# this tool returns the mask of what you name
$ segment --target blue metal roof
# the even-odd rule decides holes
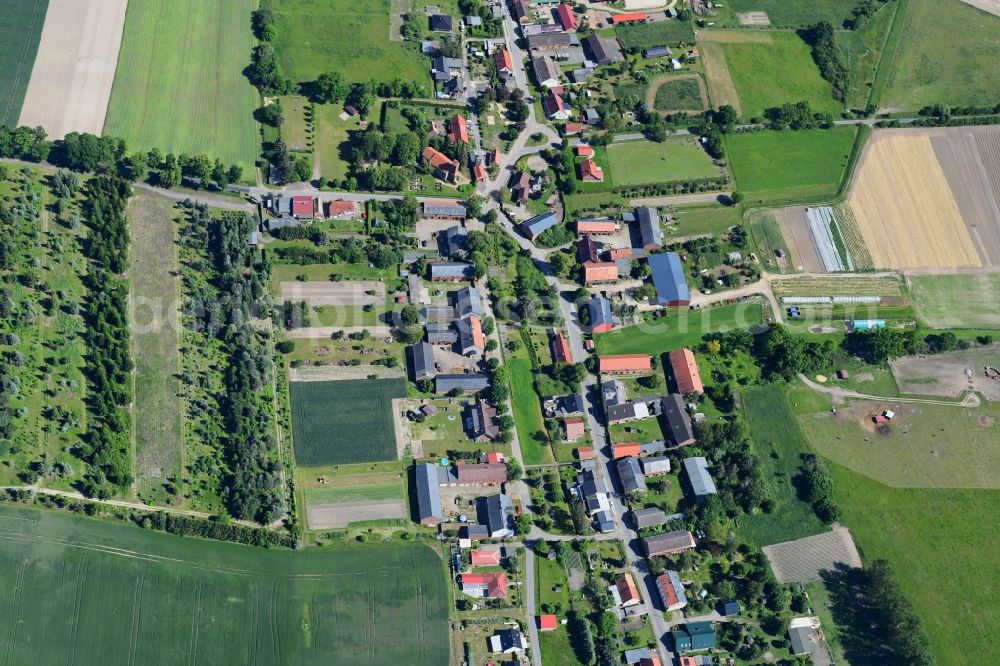
[[[547,212],[522,222],[520,226],[533,238],[535,238],[546,230],[555,226],[558,224],[558,219],[554,213]]]
[[[669,252],[650,255],[648,260],[652,273],[652,279],[656,294],[656,302],[661,305],[677,301],[690,301],[691,295],[686,280],[680,257],[677,253]]]
[[[613,325],[613,321],[610,302],[606,298],[594,295],[589,302],[589,307],[591,319],[590,327],[595,327],[605,323]]]

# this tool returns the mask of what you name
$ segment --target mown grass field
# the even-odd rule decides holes
[[[695,140],[690,137],[671,137],[662,142],[656,142],[643,140],[614,143],[607,147],[607,157],[616,186],[716,178],[722,176],[721,169],[713,164],[710,156],[696,145]]]
[[[951,275],[921,275],[908,278],[918,317],[929,326],[944,328],[967,328],[1000,329],[1000,314],[996,305],[1000,302],[1000,274],[955,274]]]
[[[510,374],[512,404],[523,461],[526,465],[548,464],[554,462],[551,449],[541,437],[544,430],[543,417],[538,396],[533,386],[534,374],[529,360],[522,358],[515,358],[508,361],[506,366]]]
[[[689,44],[695,41],[693,22],[689,21],[670,20],[651,23],[642,23],[617,26],[614,31],[624,50],[640,50],[651,47],[662,46],[676,47],[679,42]]]
[[[679,310],[666,317],[638,325],[629,326],[593,336],[598,354],[624,354],[641,353],[659,355],[680,347],[692,347],[700,343],[703,335],[710,331],[724,331],[739,327],[749,327],[761,324],[761,306],[755,302],[746,302],[733,305],[700,310]]]
[[[654,107],[657,111],[672,112],[687,110],[692,111],[702,111],[705,107],[705,101],[702,96],[698,81],[692,78],[670,80],[668,79],[662,82],[656,90],[654,102]]]
[[[941,0],[935,2],[911,1],[904,19],[898,47],[890,63],[891,73],[882,104],[894,110],[916,111],[925,105],[940,103],[948,105],[991,105],[996,103],[996,92],[1000,87],[1000,69],[996,65],[996,52],[1000,44],[1000,18],[972,7],[958,0]]]
[[[103,132],[125,138],[131,150],[158,148],[165,153],[208,154],[228,164],[237,163],[244,168],[244,179],[253,181],[253,167],[258,151],[258,135],[252,112],[259,105],[257,93],[241,72],[248,64],[253,43],[250,27],[250,14],[257,4],[252,0],[178,0],[168,3],[157,0],[134,0],[129,3],[118,65]]]
[[[841,27],[845,19],[850,18],[853,5],[842,0],[732,0],[728,5],[734,14],[756,11],[763,11],[767,13],[772,25],[778,27],[799,27],[811,25],[822,20],[830,21],[836,27]]]
[[[995,555],[997,538],[995,515],[1000,496],[997,490],[945,490],[892,488],[829,461],[842,522],[850,529],[865,561],[883,557],[891,563],[906,596],[914,603],[929,636],[933,653],[939,664],[962,664],[964,646],[976,644],[976,661],[983,663],[1000,663],[1000,646],[991,638],[1000,622],[1000,613],[995,602],[996,583],[1000,575]]]
[[[842,109],[842,104],[833,98],[831,84],[823,79],[811,55],[810,47],[794,32],[768,32],[770,43],[755,41],[726,41],[721,44],[727,66],[739,97],[743,118],[761,117],[766,108],[780,106],[785,103],[796,103],[803,100],[809,101],[814,111],[822,111],[837,115]]]
[[[270,663],[380,665],[407,663],[448,663],[448,641],[426,639],[447,633],[448,595],[440,558],[430,547],[402,545],[290,552],[178,537],[102,521],[13,506],[0,506],[0,587],[9,592],[0,617],[6,627],[2,647],[10,663],[149,664],[232,663]]]
[[[825,532],[829,529],[816,516],[810,505],[800,499],[794,481],[801,468],[801,454],[809,452],[809,446],[792,413],[783,387],[777,383],[753,388],[742,394],[744,413],[764,482],[775,505],[773,512],[741,517],[739,531],[745,537],[762,546],[793,540]]]
[[[341,111],[339,106],[330,104],[317,104],[313,106],[315,114],[315,144],[316,164],[323,178],[330,179],[342,179],[347,175],[348,165],[345,153],[348,146],[348,132],[358,129],[358,121],[354,116],[345,121],[339,118]]]
[[[745,193],[747,199],[753,201],[803,199],[821,201],[835,196],[850,159],[850,155],[857,130],[850,126],[838,126],[828,130],[768,131],[727,135],[725,140],[730,164],[739,190]]]
[[[378,483],[367,485],[341,486],[328,488],[322,487],[307,488],[304,492],[305,499],[307,504],[328,504],[351,503],[400,499],[404,497],[403,488],[399,482],[393,483]]]
[[[293,439],[297,465],[305,467],[391,460],[397,459],[391,400],[407,396],[405,381],[401,379],[365,380],[310,382],[294,382],[290,384]]]
[[[724,235],[730,228],[741,224],[742,218],[738,207],[726,206],[715,204],[680,207],[670,213],[670,228],[666,235],[667,239],[674,236],[689,236],[703,234],[710,234],[717,237]]]
[[[21,108],[31,74],[48,5],[48,0],[0,0],[0,74],[0,124],[17,125]]]
[[[263,0],[260,6],[273,12],[277,34],[274,44],[286,75],[296,82],[310,82],[326,71],[339,70],[351,81],[365,81],[371,78],[386,82],[398,76],[411,81],[430,84],[426,59],[420,55],[416,44],[390,40],[390,0],[323,0]]]
[[[132,353],[135,365],[134,415],[135,473],[140,496],[161,500],[162,484],[171,476],[180,477],[183,466],[182,403],[179,376],[181,362],[179,348],[180,338],[178,262],[174,239],[174,210],[171,202],[163,198],[141,195],[131,200],[129,208],[132,238],[132,262],[129,274],[132,303]]]

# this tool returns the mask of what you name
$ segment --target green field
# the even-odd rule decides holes
[[[508,360],[506,366],[510,374],[511,386],[511,398],[518,437],[524,464],[529,465],[545,464],[555,462],[551,450],[543,438],[544,426],[539,397],[534,388],[534,374],[529,360],[521,358]]]
[[[338,70],[352,81],[366,81],[372,78],[388,82],[398,76],[410,81],[429,84],[427,62],[419,53],[415,44],[390,40],[390,0],[363,0],[356,2],[345,0],[262,0],[262,8],[273,12],[277,36],[274,43],[286,75],[296,82],[311,82],[325,71]]]
[[[614,182],[616,186],[718,178],[722,176],[721,170],[712,163],[711,157],[697,146],[694,139],[690,137],[669,137],[663,143],[643,140],[614,143],[607,147],[607,156]]]
[[[174,239],[174,210],[170,201],[159,197],[137,196],[131,203],[132,262],[129,274],[133,308],[132,335],[132,352],[135,365],[135,387],[133,415],[135,430],[135,472],[139,495],[160,500],[155,494],[169,477],[180,478],[183,466],[182,405],[179,377],[181,364],[180,353],[178,262]]]
[[[623,49],[628,51],[645,49],[650,47],[665,46],[676,47],[679,43],[692,44],[695,40],[693,25],[691,21],[670,20],[647,23],[617,26],[614,31]]]
[[[996,556],[997,535],[995,517],[1000,494],[997,490],[939,490],[891,488],[830,461],[842,522],[850,529],[865,561],[883,557],[891,562],[905,594],[914,603],[929,636],[933,653],[939,664],[957,665],[967,662],[967,646],[976,645],[976,661],[983,664],[1000,662],[1000,647],[991,639],[1000,623],[996,602],[996,582],[1000,579]],[[846,653],[852,663],[864,663],[863,654],[855,654],[855,662],[848,643]]]
[[[752,201],[802,199],[819,201],[832,198],[836,193],[849,162],[857,128],[849,126],[839,126],[828,130],[819,129],[794,131],[767,131],[727,135],[725,140],[730,163],[738,188]]]
[[[330,487],[332,488],[307,488],[304,492],[305,499],[307,504],[324,504],[355,503],[373,501],[381,501],[397,499],[403,499],[404,495],[402,487],[399,482],[394,483],[380,483],[365,485]]]
[[[48,5],[48,0],[3,0],[0,4],[2,19],[0,23],[0,124],[17,125],[21,108],[31,74]]]
[[[845,20],[851,17],[851,10],[855,7],[852,3],[841,0],[732,0],[728,4],[734,14],[756,11],[763,11],[767,13],[772,25],[778,27],[804,27],[823,20],[829,21],[839,29]]]
[[[944,404],[891,405],[897,414],[886,431],[875,431],[871,424],[871,415],[886,407],[880,402],[853,401],[848,405],[839,407],[836,416],[828,411],[800,416],[799,421],[815,449],[829,459],[892,487],[955,488],[1000,488],[1000,451],[994,445],[1000,437],[996,423],[1000,418],[1000,407],[986,403],[978,407],[968,408]]]
[[[280,98],[284,118],[284,122],[281,128],[281,137],[291,151],[304,152],[312,152],[313,138],[312,104],[305,97],[297,96],[287,96]]]
[[[738,207],[714,204],[680,207],[670,213],[670,226],[667,236],[668,241],[671,236],[692,236],[702,234],[709,234],[719,237],[727,233],[730,228],[741,224],[742,218]]]
[[[809,452],[809,446],[792,413],[783,387],[775,383],[747,390],[743,395],[744,414],[765,485],[768,490],[768,496],[774,500],[775,506],[773,512],[741,517],[739,530],[742,535],[760,546],[803,538],[829,530],[816,516],[810,505],[800,500],[793,482],[801,467],[800,455]]]
[[[157,0],[132,0],[128,7],[119,60],[103,132],[125,138],[131,150],[157,148],[164,152],[193,155],[203,153],[243,167],[245,180],[253,180],[253,168],[258,152],[258,135],[252,112],[259,104],[256,92],[241,72],[248,64],[253,42],[250,27],[250,14],[257,4],[252,0],[177,0],[168,3]]]
[[[888,88],[882,100],[882,105],[894,110],[916,111],[925,105],[940,103],[948,105],[994,105],[997,100],[997,91],[1000,87],[1000,69],[996,65],[996,52],[1000,44],[1000,18],[972,7],[958,0],[933,1],[909,1],[909,8],[903,22],[899,44],[892,59]]]
[[[698,81],[690,78],[682,79],[668,79],[662,82],[656,90],[654,107],[657,111],[673,113],[679,111],[702,111],[705,107],[705,101],[702,96]]]
[[[768,32],[772,43],[756,42],[722,42],[721,47],[740,101],[744,118],[761,117],[766,108],[807,100],[815,112],[828,112],[837,116],[842,110],[842,104],[833,98],[831,84],[823,79],[812,57],[810,48],[797,34],[790,32]]]
[[[323,178],[330,179],[342,179],[347,175],[348,167],[345,153],[348,146],[348,132],[358,129],[359,122],[357,117],[349,117],[346,121],[339,118],[341,111],[340,106],[327,104],[317,104],[313,106],[315,114],[315,151],[317,158],[317,166]]]
[[[697,310],[680,310],[664,318],[595,335],[594,340],[598,354],[624,354],[641,353],[659,355],[680,347],[693,347],[700,343],[704,334],[711,331],[723,331],[738,327],[749,327],[761,324],[761,307],[758,302],[748,301],[740,304]]]
[[[142,664],[271,663],[375,665],[409,663],[448,663],[447,640],[448,594],[440,558],[430,547],[401,545],[298,552],[273,550],[175,536],[102,521],[4,505],[0,509],[0,588],[9,591],[2,618],[6,630],[0,646],[10,663]]]
[[[297,465],[306,467],[380,461],[397,459],[391,400],[407,396],[405,381],[400,379],[294,382],[290,383],[293,439]]]
[[[857,31],[839,31],[834,34],[838,45],[846,57],[844,59],[849,68],[847,89],[844,102],[851,108],[864,109],[869,102],[879,66],[899,3],[892,2],[881,6],[872,18]]]
[[[957,275],[921,275],[908,278],[916,312],[921,321],[931,327],[944,328],[967,328],[1000,329],[1000,313],[997,306],[1000,301],[1000,274],[979,274]]]

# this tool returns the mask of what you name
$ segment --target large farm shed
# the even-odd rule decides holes
[[[656,294],[653,301],[658,305],[687,307],[690,303],[691,295],[687,283],[680,257],[677,253],[669,252],[650,255],[648,260],[652,273],[652,280]]]

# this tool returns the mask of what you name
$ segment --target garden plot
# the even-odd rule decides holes
[[[1000,368],[1000,346],[994,345],[987,348],[968,350],[929,356],[906,356],[891,362],[892,373],[902,394],[927,395],[950,397],[959,397],[970,391],[977,391],[994,403],[1000,400],[1000,378],[995,379],[987,376],[986,367]]]
[[[87,132],[98,136],[102,132],[116,71],[124,27],[127,0],[50,0],[37,55],[20,114],[19,125],[43,126],[51,138],[61,138],[70,132]]]
[[[386,288],[384,283],[376,281],[307,282],[289,281],[280,283],[280,300],[305,301],[310,306],[358,306],[384,304],[386,297]]]
[[[817,273],[824,271],[823,266],[810,232],[809,220],[804,207],[794,207],[775,210],[774,215],[779,227],[782,236],[787,244],[790,256],[788,260],[793,270]]]
[[[845,566],[857,568],[862,566],[861,559],[850,533],[845,527],[837,526],[830,532],[767,546],[762,549],[769,561],[773,572],[778,581],[783,583],[796,582],[803,583],[822,579],[821,573]]]
[[[386,500],[380,501],[334,504],[328,504],[306,505],[306,518],[309,529],[318,530],[348,527],[351,523],[393,519],[406,519],[406,506],[403,500]]]

